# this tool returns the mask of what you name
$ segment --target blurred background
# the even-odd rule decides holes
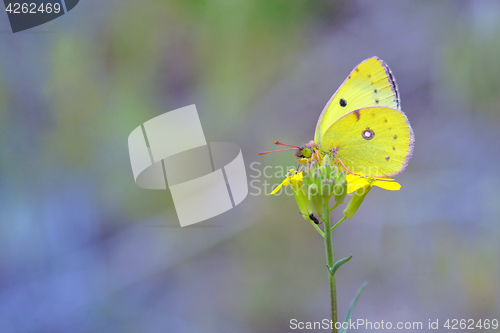
[[[251,1],[206,0],[82,1],[71,12],[47,24],[12,35],[6,14],[0,14],[0,332],[288,332],[290,319],[315,322],[329,317],[329,294],[323,240],[301,216],[292,197],[266,195],[282,176],[267,178],[259,173],[266,166],[296,166],[292,152],[257,156],[258,151],[274,149],[273,140],[299,145],[312,139],[316,122],[324,105],[353,68],[364,59],[376,55],[387,62],[398,81],[403,109],[415,130],[416,149],[406,171],[396,179],[403,187],[398,193],[374,188],[354,218],[342,224],[334,233],[334,252],[337,259],[353,254],[354,258],[337,273],[339,315],[342,319],[356,290],[365,281],[369,282],[353,314],[353,319],[422,322],[426,332],[428,320],[465,319],[500,319],[500,178],[498,173],[500,130],[500,3],[496,1],[255,0]],[[169,191],[143,190],[134,184],[126,141],[131,130],[157,115],[195,103],[208,141],[229,141],[242,147],[249,180],[255,180],[246,201],[228,212],[191,227],[180,228]],[[331,218],[338,221],[342,209],[337,209]]]

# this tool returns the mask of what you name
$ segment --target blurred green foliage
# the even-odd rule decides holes
[[[483,112],[494,115],[500,115],[500,86],[497,81],[500,76],[500,63],[497,58],[500,53],[500,22],[498,18],[500,14],[500,5],[493,1],[483,1],[470,4],[472,9],[470,13],[464,13],[459,17],[464,21],[462,25],[456,27],[452,37],[447,43],[444,54],[444,61],[447,80],[453,89],[454,97],[461,101],[466,103],[472,112]]]

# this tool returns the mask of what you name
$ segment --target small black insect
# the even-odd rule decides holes
[[[319,225],[321,223],[312,212],[309,216],[309,217],[315,224]]]

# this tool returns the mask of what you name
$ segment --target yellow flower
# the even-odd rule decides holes
[[[366,177],[362,174],[357,175],[349,174],[345,177],[348,183],[347,190],[348,193],[354,193],[350,201],[347,206],[344,210],[343,213],[346,219],[352,218],[356,212],[366,196],[370,191],[372,186],[377,186],[387,190],[399,190],[402,186],[389,177]]]
[[[335,195],[336,206],[344,202],[345,194],[354,193],[343,213],[346,219],[352,218],[367,195],[373,186],[376,186],[388,190],[395,191],[400,190],[401,185],[388,177],[380,177],[366,176],[360,173],[356,175],[350,174],[345,175],[345,172],[339,172],[330,168],[328,158],[325,157],[325,164],[320,166],[314,162],[303,172],[299,172],[291,168],[286,177],[270,194],[275,194],[284,186],[291,185],[295,199],[304,218],[307,220],[311,214],[322,216],[325,202],[328,202],[332,195]]]
[[[270,193],[271,195],[276,193],[280,190],[282,186],[291,185],[294,189],[295,190],[302,184],[303,178],[302,172],[297,172],[293,169],[290,169],[289,172],[286,177],[281,184],[280,184]]]
[[[366,177],[361,173],[358,175],[349,174],[345,177],[348,183],[348,188],[347,193],[352,193],[362,188],[369,186],[376,186],[388,190],[395,191],[400,190],[401,186],[400,184],[394,181],[394,179],[387,177]]]

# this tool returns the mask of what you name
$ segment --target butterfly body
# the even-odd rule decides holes
[[[314,140],[301,147],[284,144],[275,141],[276,144],[292,147],[275,151],[296,149],[296,157],[300,163],[306,163],[314,159],[320,162],[327,153],[340,166],[344,168],[350,173],[361,174],[371,177],[394,176],[403,171],[412,155],[414,144],[414,133],[406,116],[401,110],[399,92],[396,81],[388,65],[376,56],[362,61],[350,74],[328,102],[321,113],[315,131]],[[265,154],[270,152],[258,153]]]

